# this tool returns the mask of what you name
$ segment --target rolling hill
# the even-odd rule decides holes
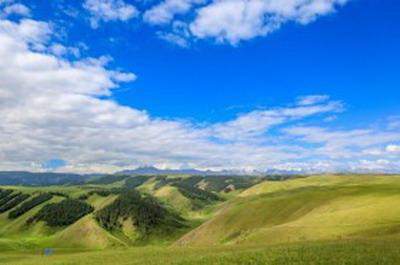
[[[258,178],[243,179],[234,177],[225,177],[217,180],[208,177],[180,176],[129,176],[114,175],[102,177],[83,185],[51,186],[34,187],[30,186],[2,186],[0,196],[4,193],[4,204],[15,201],[15,197],[25,199],[27,203],[22,201],[0,214],[0,248],[40,248],[46,246],[51,246],[60,248],[69,247],[75,247],[93,249],[149,244],[161,245],[170,244],[181,236],[207,219],[217,206],[225,201],[223,197],[225,187],[237,185],[238,190],[260,181]],[[127,194],[131,193],[136,190],[141,192],[127,200]],[[10,212],[17,210],[21,213],[14,218],[10,218]],[[104,225],[110,223],[112,219],[113,225]],[[84,209],[81,214],[78,209]],[[19,208],[25,209],[22,213]],[[146,234],[142,231],[146,228]]]
[[[400,177],[354,176],[315,176],[281,182],[273,182],[267,181],[254,186],[246,190],[228,203],[211,219],[179,240],[176,244],[194,246],[200,246],[224,244],[270,244],[326,240],[372,238],[377,237],[400,238],[400,210],[398,206],[400,202]]]
[[[356,251],[376,251],[376,255],[388,252],[390,265],[400,254],[387,245],[399,246],[400,239],[400,176],[346,175],[323,175],[271,181],[259,177],[199,176],[175,175],[171,176],[127,175],[123,177],[109,176],[81,185],[32,187],[18,186],[4,186],[0,188],[0,205],[14,200],[16,196],[25,195],[26,199],[0,214],[0,252],[12,260],[16,252],[23,252],[34,261],[38,250],[49,247],[56,249],[61,258],[67,249],[79,257],[92,259],[91,251],[103,249],[104,260],[121,250],[131,257],[139,245],[145,256],[131,260],[129,264],[144,262],[150,265],[151,253],[165,253],[164,261],[168,264],[196,264],[198,255],[211,264],[245,264],[248,258],[256,260],[253,264],[261,264],[268,257],[273,265],[282,256],[277,254],[282,250],[288,260],[298,256],[298,250],[307,253],[300,257],[311,260],[317,252],[328,260],[333,258],[328,251],[341,251],[350,258],[352,248]],[[21,260],[21,264],[36,264],[28,258]],[[361,252],[360,259],[365,259],[364,264],[373,264]],[[171,258],[170,252],[181,253]],[[94,264],[110,264],[99,261]],[[350,264],[361,264],[354,260]],[[76,262],[62,264],[80,264]],[[187,255],[187,259],[179,255]]]

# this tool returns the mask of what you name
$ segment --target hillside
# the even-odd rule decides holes
[[[37,255],[43,248],[52,247],[58,252],[53,262],[67,264],[88,264],[87,259],[93,260],[94,264],[105,264],[114,259],[130,264],[239,264],[262,264],[268,259],[271,264],[291,264],[290,259],[304,260],[298,264],[307,264],[316,259],[321,259],[321,264],[332,264],[339,254],[343,258],[343,264],[393,264],[400,255],[393,246],[398,246],[400,242],[400,176],[345,175],[327,176],[314,176],[282,180],[266,181],[259,178],[249,178],[198,176],[129,176],[107,176],[89,184],[74,186],[30,187],[18,186],[4,186],[0,188],[0,209],[6,205],[14,206],[0,214],[0,260],[12,265],[17,260],[24,264],[42,264]],[[69,263],[71,251],[75,253],[73,262]],[[375,254],[375,259],[365,255],[370,252]],[[198,263],[198,257],[202,257],[205,263]],[[382,252],[387,259],[381,262]],[[162,255],[154,259],[155,253]],[[358,254],[352,257],[355,250]]]
[[[266,181],[248,189],[224,206],[216,216],[183,237],[176,243],[177,245],[204,246],[226,244],[270,244],[344,239],[387,238],[400,238],[400,210],[398,206],[400,202],[400,177],[396,176],[385,177],[379,176],[315,176],[311,177],[278,182]]]
[[[34,187],[30,186],[3,186],[0,191],[0,211],[5,204],[5,209],[0,215],[0,249],[27,248],[39,248],[43,246],[64,247],[74,247],[94,249],[122,246],[150,244],[160,245],[169,244],[207,219],[217,206],[225,201],[223,197],[227,193],[221,190],[233,183],[237,183],[237,188],[243,190],[244,186],[251,186],[255,179],[243,180],[237,180],[230,178],[213,179],[205,182],[206,177],[176,176],[145,176],[111,175],[102,177],[83,185],[53,186]],[[222,191],[220,196],[218,191]]]

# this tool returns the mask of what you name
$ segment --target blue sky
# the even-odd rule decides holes
[[[400,108],[397,100],[400,96],[398,70],[400,35],[398,28],[400,7],[392,0],[352,0],[335,12],[319,18],[314,22],[304,26],[293,23],[286,24],[279,30],[266,37],[258,37],[234,46],[227,44],[216,44],[211,40],[199,40],[189,48],[182,48],[158,38],[155,33],[158,29],[148,25],[135,18],[127,22],[116,21],[102,24],[95,30],[88,25],[89,14],[82,14],[80,18],[71,18],[60,10],[60,1],[45,5],[40,1],[30,1],[38,18],[45,20],[65,20],[66,38],[66,42],[71,44],[84,42],[89,48],[84,55],[96,57],[107,54],[114,58],[113,66],[138,74],[137,81],[114,93],[115,100],[124,104],[147,110],[155,116],[189,118],[217,121],[236,114],[225,110],[235,107],[245,110],[288,102],[298,95],[321,93],[342,99],[358,112],[358,108],[369,113],[368,118],[384,118],[388,111],[399,112]],[[82,13],[81,1],[74,1],[73,5],[63,5]],[[47,16],[55,12],[53,16]]]
[[[47,170],[49,161],[59,161],[57,169],[67,171],[111,171],[145,165],[164,167],[228,168],[238,170],[341,171],[399,171],[400,139],[400,79],[398,70],[400,38],[400,6],[393,0],[284,0],[224,0],[220,1],[182,0],[147,1],[110,0],[58,1],[7,1],[0,1],[1,36],[27,45],[21,48],[21,54],[38,54],[61,63],[71,64],[70,68],[81,71],[72,82],[70,74],[62,72],[53,74],[59,79],[42,81],[41,75],[50,74],[49,70],[30,73],[22,72],[21,64],[16,65],[15,80],[5,72],[0,74],[8,79],[0,84],[2,90],[12,89],[14,94],[5,94],[3,101],[15,107],[4,109],[2,137],[9,137],[9,130],[29,129],[35,141],[24,135],[15,136],[14,141],[28,145],[30,153],[10,155],[5,153],[18,148],[18,144],[3,146],[3,169]],[[34,98],[65,103],[65,109],[45,109]],[[40,69],[48,67],[46,60],[39,60],[33,64]],[[91,103],[79,105],[74,97],[83,96]],[[29,99],[21,99],[20,93],[36,90]],[[28,113],[33,113],[30,118],[16,112],[16,106]],[[26,76],[30,76],[31,88],[21,81]],[[57,128],[63,127],[71,134],[60,134]],[[312,104],[301,104],[301,99],[309,99]],[[81,139],[72,133],[85,132]],[[132,147],[125,142],[136,140]],[[94,85],[89,90],[84,84]],[[97,140],[92,134],[100,135]]]

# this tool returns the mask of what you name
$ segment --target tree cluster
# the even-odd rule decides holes
[[[111,204],[102,209],[96,213],[95,218],[101,226],[108,230],[121,229],[121,220],[131,219],[133,223],[143,235],[149,234],[153,229],[163,225],[167,228],[177,228],[183,226],[183,219],[176,214],[169,211],[154,198],[148,195],[143,196],[135,190],[130,190],[123,193]]]
[[[52,191],[48,192],[48,193],[54,196],[64,197],[65,198],[69,198],[69,195],[63,192],[57,191]]]
[[[94,208],[90,205],[80,200],[72,199],[65,199],[58,203],[53,203],[45,205],[38,213],[27,221],[29,224],[35,221],[44,221],[48,225],[53,227],[62,226],[66,226],[72,224],[84,216],[92,212],[93,212]]]
[[[41,204],[49,200],[53,197],[51,194],[47,193],[43,193],[34,197],[29,200],[24,202],[18,207],[10,212],[9,211],[8,217],[9,219],[13,219],[17,218],[30,210],[36,206]]]
[[[232,185],[233,185],[235,189],[245,189],[250,187],[257,183],[261,182],[262,180],[261,178],[245,176],[207,176],[203,178],[205,179],[204,180],[207,184],[206,189],[209,191],[220,192],[226,189],[227,186]]]
[[[0,198],[0,207],[7,203],[13,199],[20,194],[18,193],[14,193],[13,192],[9,193],[6,197],[5,195],[1,200]]]
[[[209,192],[220,192],[225,190],[228,186],[232,186],[236,189],[245,189],[254,185],[262,181],[262,178],[258,177],[242,176],[216,176],[192,176],[185,178],[180,177],[176,178],[170,178],[163,176],[156,177],[158,181],[154,188],[157,189],[167,185],[181,186],[188,187],[197,188],[202,181],[205,184],[202,189]]]
[[[102,197],[106,197],[111,195],[120,194],[127,190],[126,188],[113,188],[109,189],[98,189],[90,191],[87,193],[83,194],[78,197],[79,200],[85,200],[89,198],[91,196],[95,194],[96,194]]]
[[[194,187],[201,181],[205,178],[201,176],[191,176],[186,178],[182,178],[174,179],[177,181],[174,183],[179,183],[180,185]]]
[[[150,176],[134,176],[125,180],[125,187],[129,189],[133,189],[138,187],[139,186],[143,184],[151,178]]]
[[[13,191],[14,190],[4,189],[0,189],[0,199],[1,201],[4,197],[5,198],[10,195]]]
[[[16,195],[14,196],[8,196],[14,198],[10,199],[5,203],[0,206],[0,213],[3,213],[13,208],[18,205],[25,200],[30,197],[30,195],[21,193],[14,194]]]
[[[191,186],[186,185],[178,183],[175,183],[174,186],[177,187],[180,192],[186,197],[190,199],[194,199],[202,201],[212,202],[216,201],[220,201],[222,200],[219,196],[214,193]]]

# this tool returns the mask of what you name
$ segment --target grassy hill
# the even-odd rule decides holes
[[[26,212],[14,219],[10,219],[9,213],[19,207],[18,205],[8,211],[0,214],[0,249],[28,249],[43,248],[49,246],[59,248],[99,249],[147,244],[158,245],[170,244],[188,231],[202,223],[205,219],[209,217],[214,207],[222,202],[216,193],[196,188],[195,186],[200,179],[193,180],[190,176],[169,177],[163,176],[107,176],[84,185],[72,186],[47,186],[43,187],[21,186],[1,186],[1,190],[12,190],[11,196],[19,194],[29,195],[29,200],[41,194],[52,194],[51,199],[33,207]],[[102,226],[96,218],[99,212],[111,205],[125,192],[134,189],[140,191],[143,196],[150,196],[156,198],[155,205],[159,204],[163,211],[170,212],[182,216],[185,224],[179,227],[165,225],[156,229],[158,233],[152,233],[145,237],[140,234],[140,227],[131,224],[140,216],[132,216],[128,213],[119,217],[120,228],[110,230]],[[93,208],[94,212],[89,214],[85,213],[82,218],[67,225],[57,226],[52,226],[39,219],[35,221],[35,218],[42,208],[49,204],[59,203],[67,199],[80,200]],[[175,185],[181,181],[191,183],[185,189],[185,194]],[[149,204],[136,210],[136,214],[140,214],[154,204]],[[145,218],[139,219],[151,218],[151,212],[145,212]],[[141,204],[143,201],[132,201],[131,205]],[[199,191],[203,197],[199,198],[195,196]],[[218,199],[209,200],[207,196]],[[120,209],[114,214],[119,214]]]
[[[248,189],[224,206],[216,216],[183,237],[176,243],[180,245],[199,246],[227,244],[270,244],[327,240],[349,239],[382,237],[393,238],[400,238],[400,177],[394,176],[389,177],[363,176],[315,176],[311,177],[279,182],[273,182],[267,181]]]
[[[10,190],[15,194],[28,194],[30,199],[44,193],[52,194],[52,198],[36,206],[14,219],[9,219],[9,212],[20,206],[0,214],[0,263],[11,264],[191,264],[266,264],[318,264],[400,264],[400,176],[343,175],[305,177],[285,180],[263,181],[259,178],[211,177],[189,176],[131,176],[104,178],[86,185],[39,187],[9,186],[0,188]],[[92,207],[93,211],[65,226],[53,227],[39,220],[27,225],[29,220],[48,204],[59,203],[67,199],[77,200]],[[56,255],[44,258],[40,253],[47,247],[55,248]],[[133,196],[124,195],[129,190]]]

